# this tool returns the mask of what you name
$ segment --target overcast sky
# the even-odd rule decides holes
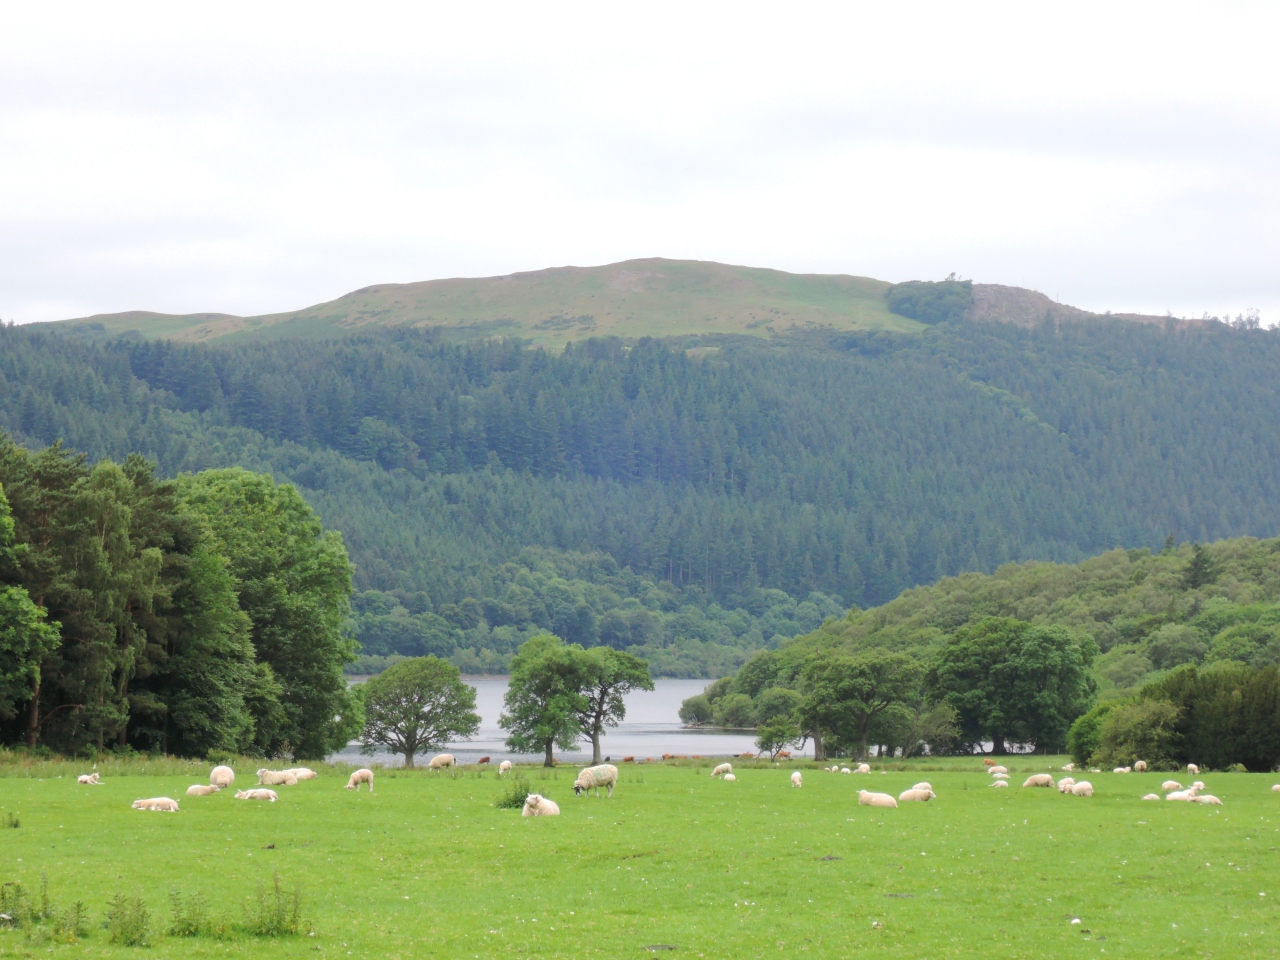
[[[902,280],[961,276],[1027,286],[1081,307],[1192,315],[1260,308],[1265,323],[1280,321],[1280,4],[669,4],[218,4],[8,4],[0,24],[0,318],[25,322],[131,309],[250,314],[299,308],[372,283],[469,276],[659,255]]]

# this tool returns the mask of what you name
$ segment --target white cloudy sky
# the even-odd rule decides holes
[[[219,4],[7,4],[0,19],[0,318],[30,321],[128,309],[257,313],[301,307],[370,283],[504,272],[659,255],[902,280],[949,274],[1028,286],[1083,307],[1191,315],[1260,308],[1267,323],[1280,321],[1280,69],[1280,4],[657,4]]]

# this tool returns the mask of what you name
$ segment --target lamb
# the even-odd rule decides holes
[[[1055,786],[1052,776],[1048,774],[1035,774],[1030,777],[1024,782],[1023,787],[1046,787],[1051,788]]]
[[[283,772],[293,775],[297,781],[317,779],[317,773],[309,768],[301,767],[303,768],[291,768]]]
[[[428,769],[433,770],[438,770],[456,766],[456,761],[454,756],[449,754],[441,754],[432,758],[428,765]]]
[[[1058,789],[1060,793],[1066,794],[1070,792],[1070,788],[1076,783],[1075,779],[1070,777],[1066,778],[1062,778],[1058,783]]]
[[[798,788],[802,786],[802,776],[800,771],[794,771],[791,775],[791,783],[793,787]]]
[[[537,794],[529,794],[526,798],[521,817],[555,816],[560,814],[560,808],[554,801]]]
[[[1008,788],[1008,782],[1004,780],[994,780],[990,786],[994,788]]]
[[[1117,767],[1113,769],[1113,773],[1120,774],[1126,774],[1132,772],[1132,767]]]
[[[1195,764],[1189,762],[1186,769],[1188,774],[1194,775],[1198,775],[1200,771],[1199,767]]]
[[[600,788],[605,787],[610,798],[618,779],[618,769],[610,763],[584,768],[578,775],[572,787],[577,797],[594,789],[597,797]]]
[[[913,788],[902,792],[898,797],[898,801],[909,802],[913,801],[926,802],[937,797],[931,789],[917,789]]]
[[[1008,772],[1007,768],[1002,765],[992,765],[988,772],[992,774],[1007,774]]]
[[[1146,772],[1148,767],[1147,763],[1142,760],[1137,760],[1133,765],[1133,769],[1138,772]]]
[[[188,787],[186,791],[186,795],[191,796],[208,796],[220,792],[221,788],[215,785],[194,784]]]
[[[232,768],[228,766],[217,766],[211,771],[210,778],[210,783],[223,788],[229,787],[234,782],[235,774]]]
[[[374,793],[374,774],[370,769],[362,768],[352,773],[346,786],[346,789],[359,791],[361,785],[367,783],[370,789],[369,793]]]
[[[875,807],[888,807],[897,808],[897,801],[890,795],[882,793],[875,793],[864,790],[860,790],[858,795],[859,799],[859,805],[863,805]]]
[[[94,772],[90,774],[78,776],[77,784],[90,785],[101,785],[98,772]]]
[[[1182,785],[1176,781],[1168,780],[1163,782],[1161,786],[1162,791],[1167,792],[1182,789]]]
[[[732,771],[732,763],[725,762],[715,767],[710,775],[712,778],[733,772]]]
[[[931,784],[927,782],[920,782],[916,784],[910,789],[919,790],[926,790],[931,791],[932,789]]]
[[[868,763],[862,763],[857,766],[853,772],[859,774],[871,774],[871,769]]]
[[[262,768],[257,771],[258,784],[267,786],[286,785],[296,785],[298,781],[296,777],[289,771],[272,771],[266,768]]]
[[[1215,796],[1207,794],[1202,795],[1198,795],[1192,798],[1192,801],[1201,804],[1218,805],[1222,805],[1222,801]]]
[[[163,812],[179,812],[179,807],[177,802],[167,797],[158,797],[160,798],[140,799],[135,801],[131,804],[133,809]]]
[[[511,770],[513,765],[511,761],[505,760],[499,764],[499,776],[505,774]]]
[[[1074,771],[1075,767],[1074,761],[1061,767],[1061,770],[1065,772],[1070,772]]]
[[[1071,795],[1081,797],[1093,797],[1093,789],[1092,784],[1087,781],[1081,781],[1071,786]]]
[[[247,800],[265,800],[271,802],[276,802],[278,797],[275,791],[263,788],[252,788],[247,790],[237,791],[234,795],[236,799]]]
[[[840,773],[843,775],[851,774],[852,770],[848,767],[841,767]]]
[[[736,781],[736,776],[731,773],[724,775],[723,780],[726,782]]]
[[[1157,801],[1161,799],[1159,795],[1153,793],[1149,793],[1140,798],[1144,801],[1155,800]]]

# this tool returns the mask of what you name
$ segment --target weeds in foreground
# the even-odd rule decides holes
[[[506,789],[495,801],[494,806],[499,809],[516,809],[523,808],[526,798],[530,794],[529,781],[522,777],[518,777],[508,782]]]
[[[8,828],[12,828],[16,829],[20,827],[20,820],[16,814],[12,812],[9,812],[6,817],[5,826]]]
[[[247,931],[255,936],[266,937],[277,937],[295,935],[305,932],[307,925],[302,916],[300,887],[296,883],[291,894],[285,892],[278,872],[274,872],[271,892],[259,885],[255,901],[245,907]]]
[[[106,912],[104,926],[109,932],[110,942],[128,946],[149,946],[151,937],[149,912],[141,897],[130,897],[118,891],[109,905]]]
[[[172,919],[168,932],[169,936],[182,937],[196,937],[208,932],[211,926],[207,901],[203,895],[198,892],[184,896],[174,890],[170,895]]]
[[[22,926],[24,922],[29,919],[29,908],[26,902],[27,896],[21,882],[6,882],[0,886],[0,927],[7,928],[17,928]]]

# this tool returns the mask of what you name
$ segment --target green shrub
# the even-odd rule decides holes
[[[733,728],[749,728],[755,726],[756,722],[755,708],[751,698],[744,694],[732,693],[725,696],[716,702],[714,708],[714,720],[717,726]]]
[[[1105,701],[1100,703],[1074,721],[1068,732],[1067,739],[1067,750],[1076,764],[1082,766],[1086,765],[1098,747],[1102,722],[1116,705],[1115,701]]]
[[[1102,722],[1097,748],[1091,762],[1106,767],[1129,765],[1140,758],[1156,769],[1173,765],[1177,744],[1178,707],[1168,701],[1140,699],[1134,702],[1121,704],[1109,712]]]
[[[528,779],[516,778],[510,782],[505,790],[498,798],[493,805],[499,809],[514,809],[523,808],[526,799],[530,792]]]
[[[139,897],[130,897],[117,891],[106,912],[104,926],[109,932],[110,942],[128,946],[150,946],[150,921],[149,912],[143,900]]]
[[[0,928],[12,928],[21,927],[25,921],[29,920],[30,910],[25,890],[20,882],[7,882],[0,885]]]
[[[172,920],[168,932],[170,936],[181,937],[192,937],[199,936],[209,931],[210,927],[207,902],[201,893],[197,893],[184,896],[175,891],[170,894]]]
[[[300,887],[295,885],[291,895],[284,891],[279,875],[277,871],[274,875],[271,892],[259,885],[255,900],[246,907],[246,928],[253,935],[263,937],[277,937],[295,935],[305,932],[305,923],[302,916]]]
[[[701,725],[710,722],[714,716],[711,703],[705,694],[698,694],[683,701],[679,710],[679,717],[682,723],[689,725]]]

